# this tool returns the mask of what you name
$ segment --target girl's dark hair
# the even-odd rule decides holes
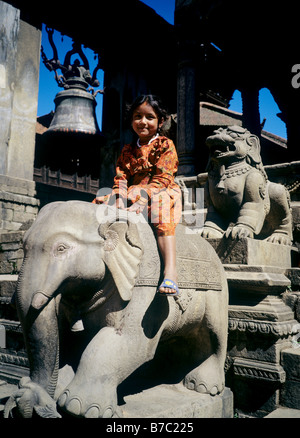
[[[159,97],[154,95],[148,94],[150,95],[142,95],[138,96],[128,109],[127,116],[127,121],[130,126],[132,121],[134,111],[141,105],[146,102],[147,103],[152,107],[156,114],[158,118],[158,120],[159,124],[162,120],[162,119],[166,120],[168,116],[168,111],[164,108],[162,103]]]

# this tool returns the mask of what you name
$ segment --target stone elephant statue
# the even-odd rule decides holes
[[[179,380],[189,389],[214,395],[224,390],[224,366],[227,344],[228,293],[227,282],[221,262],[210,244],[199,235],[189,234],[188,229],[181,225],[177,226],[177,263],[181,295],[177,297],[162,296],[156,293],[161,275],[161,263],[154,234],[151,227],[143,217],[107,206],[78,201],[51,203],[42,208],[36,220],[24,237],[24,261],[19,277],[16,294],[16,304],[24,334],[30,367],[30,378],[20,382],[20,390],[7,401],[5,417],[14,415],[52,417],[67,415],[82,417],[107,417],[118,416],[118,386],[139,368],[153,359],[159,346],[171,345],[174,339],[181,340],[179,355],[184,358]],[[180,367],[180,361],[174,367]]]

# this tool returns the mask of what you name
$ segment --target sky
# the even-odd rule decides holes
[[[174,24],[174,22],[175,0],[142,0],[142,4],[143,3],[147,5],[153,9],[161,16],[167,21],[172,24]]]
[[[280,111],[271,94],[267,88],[260,90],[260,112],[261,122],[266,118],[264,129],[265,130],[287,139],[285,124],[276,116]],[[40,73],[40,86],[38,112],[38,116],[46,114],[55,109],[53,101],[55,95],[63,89],[58,87],[54,78],[54,73],[49,72],[41,62]],[[152,8],[169,23],[174,24],[175,0],[143,0],[142,2]],[[55,40],[58,50],[61,63],[66,53],[71,47],[71,41],[68,37],[64,36],[62,42],[59,33]],[[229,104],[229,109],[242,113],[242,104],[240,92],[236,90]],[[102,96],[98,93],[96,98],[97,104],[96,109],[96,113],[99,125],[101,130],[102,106]],[[42,39],[42,43],[47,57],[51,59],[52,55],[52,50],[47,41],[47,34],[43,30]],[[96,62],[93,58],[93,52],[88,49],[83,49],[91,63],[90,66],[91,73],[96,66]],[[99,89],[103,88],[103,72],[99,71],[97,76],[100,82]]]
[[[279,118],[276,114],[280,113],[279,107],[274,100],[272,95],[267,88],[262,88],[259,92],[260,121],[263,122],[264,118],[266,119],[263,129],[274,134],[286,139],[287,138],[286,127],[285,123]],[[229,109],[238,112],[242,113],[242,103],[241,94],[237,89],[233,95],[232,99],[230,102]]]

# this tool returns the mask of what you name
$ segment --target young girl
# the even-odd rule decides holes
[[[158,245],[164,264],[164,280],[158,289],[158,293],[169,295],[179,295],[177,283],[175,229],[180,220],[181,214],[181,191],[179,187],[173,180],[178,167],[178,159],[176,150],[173,142],[165,136],[160,136],[159,132],[165,120],[167,115],[158,98],[152,95],[142,95],[135,100],[130,109],[129,114],[133,131],[137,134],[138,138],[134,143],[125,145],[117,162],[116,174],[113,187],[112,194],[104,197],[98,197],[92,202],[97,203],[108,203],[113,204],[118,208],[124,209],[128,206],[127,210],[140,214],[147,207],[148,215],[156,232]]]

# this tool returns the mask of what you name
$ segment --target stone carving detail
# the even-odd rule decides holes
[[[208,251],[206,247],[204,248],[202,244],[199,245],[199,236],[194,236],[194,238],[189,240],[189,245],[185,245],[187,236],[184,232],[178,232],[176,237],[177,261],[177,268],[179,281],[178,284],[180,289],[217,290],[221,290],[222,286],[218,266],[218,262],[213,251]],[[144,251],[144,256],[141,262],[139,270],[139,275],[136,281],[136,285],[156,286],[160,280],[160,259],[158,253],[153,253],[151,246],[145,246]],[[151,238],[152,231],[150,227],[145,231],[145,241]],[[181,224],[178,229],[182,229]]]
[[[270,363],[263,363],[259,361],[251,360],[246,360],[242,358],[238,358],[234,360],[233,366],[235,374],[241,377],[247,377],[247,378],[263,380],[273,382],[277,382],[284,383],[286,378],[285,372],[282,366]]]
[[[0,362],[3,364],[11,364],[27,367],[29,366],[27,358],[22,356],[17,356],[12,354],[0,353]]]
[[[190,279],[179,299],[157,295],[156,290],[161,274],[156,240],[150,227],[143,219],[137,223],[137,214],[117,211],[112,207],[77,201],[50,203],[43,208],[24,238],[24,261],[18,281],[16,303],[26,342],[30,368],[30,378],[21,381],[19,390],[9,399],[5,409],[5,417],[11,416],[17,409],[21,416],[30,417],[33,412],[42,417],[56,417],[61,414],[79,417],[110,417],[119,415],[117,393],[117,387],[135,371],[153,359],[159,343],[159,354],[166,354],[164,349],[172,347],[174,339],[182,339],[180,346],[176,348],[176,356],[187,359],[183,364],[168,362],[168,378],[171,370],[176,370],[176,382],[182,381],[186,388],[215,396],[224,390],[224,368],[227,346],[228,312],[228,287],[225,272],[221,262],[211,245],[199,235],[186,234],[184,225],[177,226],[178,243],[184,240],[184,249],[177,254],[185,260],[186,276]],[[153,261],[158,262],[156,273],[153,268]],[[60,413],[55,410],[58,402]],[[201,271],[201,263],[205,266]]]
[[[224,235],[233,239],[244,237],[266,239],[270,242],[290,245],[292,234],[292,219],[288,193],[284,186],[268,181],[260,155],[260,143],[258,138],[247,130],[238,126],[233,126],[225,129],[220,128],[207,138],[206,142],[209,148],[210,156],[208,167],[208,179],[206,187],[206,200],[208,209],[206,221],[201,235],[207,238],[219,238]]]
[[[257,332],[263,334],[271,334],[277,337],[287,336],[288,335],[297,334],[298,332],[295,325],[295,321],[287,322],[272,322],[249,320],[245,320],[233,318],[229,318],[229,330],[234,331],[236,330],[242,332],[256,333]]]

